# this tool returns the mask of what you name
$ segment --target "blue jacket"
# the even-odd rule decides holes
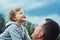
[[[9,22],[5,25],[8,26],[5,31],[0,35],[0,40],[31,40],[28,34],[28,33],[26,28],[22,26],[22,28],[19,27],[16,22]],[[10,24],[12,24],[10,25]],[[9,25],[9,26],[8,25]]]

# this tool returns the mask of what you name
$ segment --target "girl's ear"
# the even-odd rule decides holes
[[[41,31],[38,36],[39,37],[41,37],[45,34],[43,33],[45,32]]]
[[[14,22],[16,19],[14,16],[13,18]]]

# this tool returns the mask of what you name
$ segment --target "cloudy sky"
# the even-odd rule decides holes
[[[4,16],[7,16],[7,12],[13,8],[19,7],[23,9],[26,15],[27,19],[28,20],[33,23],[37,23],[37,24],[46,18],[50,18],[54,20],[60,24],[60,0],[1,0],[0,3],[0,12],[4,14]],[[7,17],[4,18],[7,19]]]

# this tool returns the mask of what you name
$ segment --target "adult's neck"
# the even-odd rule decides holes
[[[44,40],[44,38],[40,38],[37,40]]]
[[[41,38],[31,39],[34,40],[44,40],[44,38],[42,36]]]

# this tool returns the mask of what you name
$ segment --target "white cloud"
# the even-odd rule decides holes
[[[30,10],[38,7],[43,7],[48,5],[54,2],[56,2],[56,0],[42,0],[44,1],[40,0],[41,1],[37,0],[34,0],[36,1],[32,0],[28,1],[30,0],[1,0],[0,3],[0,7],[1,5],[2,9],[6,10],[7,9],[16,7],[20,7],[26,10]]]
[[[2,3],[3,5],[11,1],[12,0],[1,0],[0,2],[0,6]]]
[[[40,8],[45,7],[51,4],[58,2],[58,0],[34,0],[36,1],[33,0],[33,1],[27,4],[28,5],[27,8],[29,10],[40,7]]]
[[[31,21],[30,22],[38,24],[39,23],[43,20],[47,18],[50,18],[54,20],[60,25],[60,16],[56,14],[51,14],[53,15],[41,16],[27,16],[27,20]]]

